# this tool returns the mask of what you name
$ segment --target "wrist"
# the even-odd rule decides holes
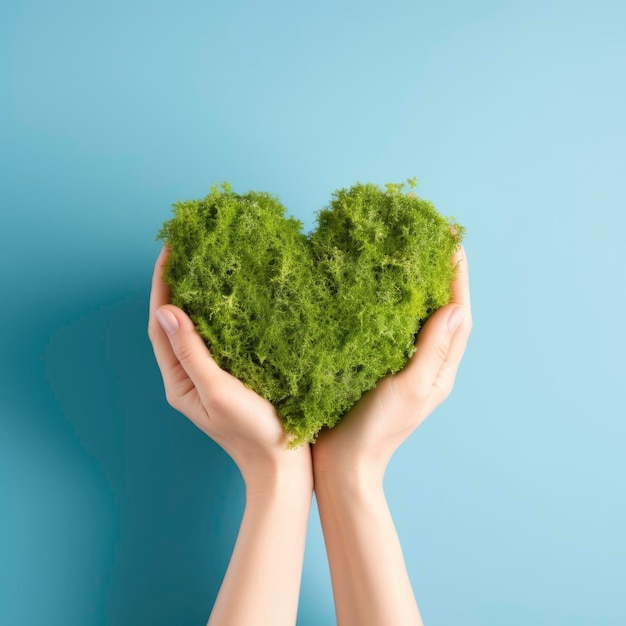
[[[371,493],[382,491],[386,463],[376,462],[360,457],[355,456],[329,459],[318,458],[314,455],[313,467],[316,493],[323,494],[327,492],[340,493],[344,497],[359,498]]]
[[[310,499],[313,489],[313,472],[310,452],[307,447],[306,452],[302,450],[287,450],[283,458],[278,459],[274,458],[248,464],[244,463],[239,466],[246,488],[246,499],[250,500],[259,497],[263,499],[296,498],[300,494]]]

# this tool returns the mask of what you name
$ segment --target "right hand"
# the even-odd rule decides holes
[[[457,371],[472,328],[468,268],[464,250],[461,246],[452,259],[457,271],[452,286],[453,296],[451,302],[437,310],[427,321],[418,333],[415,353],[401,372],[385,377],[353,406],[333,429],[321,431],[312,449],[315,472],[329,470],[336,475],[364,468],[382,478],[388,461],[399,446],[451,392]]]

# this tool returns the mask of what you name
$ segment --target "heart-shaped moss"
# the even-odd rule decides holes
[[[431,203],[403,191],[403,184],[388,184],[384,190],[372,184],[358,184],[334,193],[330,205],[317,213],[317,229],[305,236],[300,220],[285,217],[285,210],[278,199],[266,193],[235,194],[228,184],[213,187],[205,199],[175,203],[174,218],[164,224],[156,239],[166,240],[171,251],[164,276],[172,289],[171,301],[190,316],[218,364],[274,405],[294,446],[313,441],[322,426],[333,427],[345,412],[384,375],[399,371],[414,352],[415,335],[429,314],[450,301],[454,269],[449,259],[462,238],[464,227],[439,215]]]

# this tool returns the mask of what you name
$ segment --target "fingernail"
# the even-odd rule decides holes
[[[464,249],[462,245],[459,245],[455,253],[454,258],[454,262],[455,264],[459,262],[464,260]]]
[[[158,309],[156,312],[156,317],[162,327],[168,335],[173,335],[178,329],[178,322],[175,316],[168,310]]]
[[[463,320],[465,314],[464,307],[459,306],[451,313],[448,319],[448,328],[451,333],[455,332],[458,327]]]

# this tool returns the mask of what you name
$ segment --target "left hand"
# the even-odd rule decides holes
[[[279,473],[312,484],[311,448],[308,444],[295,450],[287,448],[287,437],[273,405],[217,365],[203,339],[198,333],[192,320],[179,308],[170,303],[171,288],[163,279],[163,269],[170,250],[164,246],[156,262],[152,283],[148,332],[162,376],[168,403],[186,416],[230,455],[240,469],[247,486],[259,490],[273,482]]]

